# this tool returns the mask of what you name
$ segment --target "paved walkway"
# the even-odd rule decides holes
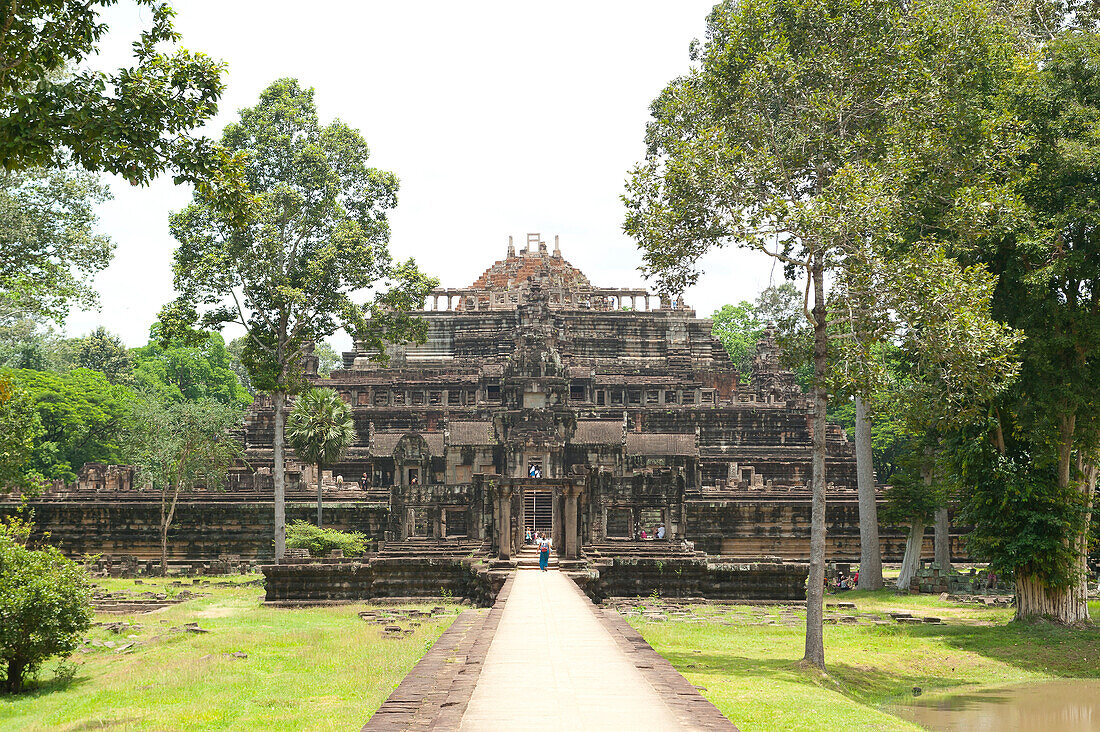
[[[592,605],[566,576],[556,571],[518,571],[478,681],[459,727],[464,732],[533,729],[541,730],[663,730],[694,729],[666,701],[667,694],[655,689],[605,626]]]

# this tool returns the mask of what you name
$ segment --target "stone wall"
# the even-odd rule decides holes
[[[160,501],[135,495],[113,499],[102,493],[92,497],[81,497],[68,500],[55,498],[29,501],[40,538],[42,530],[50,533],[50,543],[59,546],[68,556],[77,557],[88,554],[132,555],[140,560],[160,558]],[[233,500],[223,493],[221,497],[180,501],[170,530],[168,548],[170,561],[210,560],[222,555],[239,555],[243,560],[273,559],[274,511],[271,500]],[[390,512],[385,504],[362,502],[334,502],[324,504],[324,525],[338,529],[360,531],[369,538],[382,540]],[[314,522],[316,518],[316,503],[288,499],[286,506],[287,521],[302,520]],[[19,507],[19,502],[0,499],[0,516],[13,515]]]
[[[811,506],[808,494],[779,497],[762,493],[759,499],[737,498],[689,499],[685,501],[687,536],[697,548],[708,554],[743,557],[776,556],[786,559],[805,560],[809,555]],[[858,561],[860,556],[858,500],[853,495],[843,498],[830,497],[826,506],[826,553],[829,561]],[[907,536],[899,529],[881,526],[879,532],[884,562],[901,562]],[[965,560],[965,528],[951,526],[952,557],[957,560]],[[930,526],[926,531],[922,556],[931,557],[933,553],[933,533]]]
[[[713,600],[764,601],[804,601],[808,563],[772,561],[710,563],[698,557],[616,557],[612,562],[597,565],[598,579],[585,584],[585,591],[596,600],[608,597],[646,597],[655,593],[664,598],[704,598]]]
[[[490,606],[503,585],[508,573],[491,570],[484,557],[453,557],[441,556],[419,557],[405,556],[397,557],[375,556],[364,559],[291,560],[278,565],[264,565],[261,570],[265,576],[266,602],[276,604],[323,604],[387,598],[439,598],[466,599],[479,606]]]

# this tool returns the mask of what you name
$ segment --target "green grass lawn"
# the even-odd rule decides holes
[[[140,643],[126,650],[92,646],[74,654],[68,661],[76,666],[75,676],[68,684],[54,679],[54,663],[42,669],[40,686],[26,695],[0,698],[0,728],[7,730],[78,730],[95,729],[174,730],[231,729],[252,730],[358,730],[455,617],[456,607],[450,604],[448,614],[424,621],[401,639],[382,638],[382,626],[362,621],[357,615],[367,604],[291,610],[262,607],[263,587],[241,583],[256,579],[258,575],[236,578],[233,586],[202,585],[183,589],[208,594],[151,614],[97,616],[97,621],[137,623],[141,628],[116,634],[103,627],[92,628],[87,637],[101,642]],[[179,591],[162,581],[100,580],[99,584],[108,589]],[[169,630],[193,622],[210,633],[195,633]]]
[[[921,729],[886,712],[885,705],[912,698],[914,686],[925,693],[955,689],[970,689],[1043,679],[1100,677],[1100,628],[1066,629],[1043,623],[1011,623],[1012,611],[943,602],[935,596],[898,596],[888,591],[850,592],[828,597],[826,602],[855,601],[858,610],[840,613],[883,613],[894,609],[943,618],[944,624],[825,625],[827,675],[805,670],[798,665],[804,651],[804,609],[738,606],[697,606],[689,617],[656,622],[628,614],[629,622],[695,686],[744,732],[798,730],[915,730]],[[639,604],[655,610],[650,600],[640,600]],[[1095,618],[1100,603],[1090,603]]]

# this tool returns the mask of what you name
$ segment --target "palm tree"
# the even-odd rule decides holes
[[[312,388],[299,396],[289,416],[286,427],[286,438],[301,461],[317,465],[317,527],[322,526],[322,464],[331,464],[337,461],[345,450],[355,441],[356,433],[350,407],[342,400],[335,390],[326,388]]]

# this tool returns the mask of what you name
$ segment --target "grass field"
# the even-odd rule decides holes
[[[887,704],[912,698],[915,686],[923,693],[953,689],[985,687],[1042,679],[1100,677],[1100,628],[1066,629],[1043,623],[1024,624],[1011,621],[1013,611],[942,602],[935,596],[898,596],[883,590],[875,593],[850,592],[828,597],[828,601],[854,601],[858,609],[844,614],[884,613],[894,609],[942,618],[944,624],[831,624],[825,626],[827,675],[805,670],[798,665],[804,651],[804,610],[739,606],[698,606],[690,616],[657,622],[635,614],[627,617],[651,645],[679,670],[743,732],[780,732],[789,730],[920,730],[883,710]],[[661,610],[648,600],[638,601],[648,611]],[[1095,618],[1100,603],[1090,604]]]
[[[112,642],[115,648],[90,644],[69,659],[76,673],[70,682],[56,680],[53,663],[42,669],[40,687],[19,697],[0,697],[0,730],[195,730],[218,729],[261,730],[358,730],[455,617],[456,607],[450,604],[447,614],[424,620],[400,639],[383,638],[381,625],[364,622],[357,615],[366,605],[287,610],[261,606],[262,587],[247,583],[259,575],[232,578],[233,586],[215,586],[231,578],[215,578],[211,584],[184,588],[207,595],[150,614],[97,616],[97,621],[134,623],[141,627],[116,633],[104,627],[94,627],[87,637],[99,643]],[[162,581],[146,580],[139,586],[124,580],[101,580],[98,584],[112,590],[179,592]],[[207,633],[171,630],[194,622]],[[121,650],[117,647],[133,641],[137,644]]]

